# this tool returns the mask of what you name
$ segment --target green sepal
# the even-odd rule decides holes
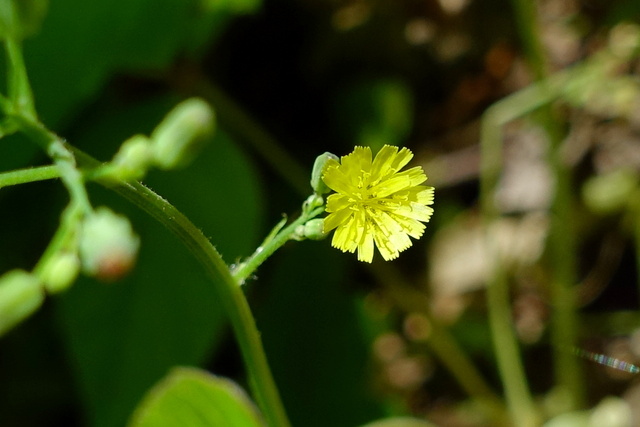
[[[331,159],[338,161],[338,156],[329,152],[325,152],[317,157],[314,163],[310,184],[316,194],[326,194],[332,190],[326,185],[322,179],[323,172],[327,162]]]

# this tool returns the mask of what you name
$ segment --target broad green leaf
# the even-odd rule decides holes
[[[222,378],[213,376],[204,371],[192,368],[175,368],[162,381],[151,389],[137,408],[129,423],[129,427],[174,427],[178,426],[201,427],[260,427],[264,426],[258,415],[255,407],[240,387],[232,381]]]
[[[106,285],[84,278],[59,300],[58,311],[62,332],[85,406],[88,425],[96,427],[120,427],[144,392],[174,365],[198,365],[205,361],[216,344],[225,321],[214,286],[204,275],[203,270],[177,239],[146,214],[114,194],[97,186],[90,186],[93,205],[106,204],[115,211],[127,215],[141,239],[140,258],[132,274],[121,282]],[[158,171],[148,178],[147,183],[176,206],[199,226],[229,262],[250,253],[259,242],[262,202],[256,176],[251,166],[229,138],[219,131],[194,163],[179,171],[165,172]],[[101,159],[108,159],[117,149],[117,145],[133,133],[148,133],[177,101],[165,98],[123,109],[108,105],[101,107],[96,120],[86,122],[84,130],[78,130],[75,138],[85,150]]]

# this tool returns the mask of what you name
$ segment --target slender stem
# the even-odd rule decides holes
[[[52,258],[66,249],[74,254],[77,249],[77,240],[80,227],[80,221],[84,212],[78,205],[72,203],[64,210],[61,216],[61,223],[40,259],[34,268],[33,273],[41,277],[46,270],[49,263]]]
[[[584,386],[579,364],[575,363],[572,355],[561,349],[565,346],[573,347],[577,342],[578,317],[576,301],[576,268],[577,264],[575,234],[573,227],[571,202],[573,189],[570,172],[561,159],[560,148],[564,135],[556,116],[550,105],[546,105],[540,112],[539,118],[550,142],[549,161],[555,180],[555,192],[552,205],[551,227],[549,241],[552,264],[553,277],[550,284],[552,305],[554,309],[551,325],[551,337],[553,344],[556,382],[569,393],[572,399],[572,408],[584,406]],[[538,29],[537,13],[535,9],[535,2],[528,0],[512,0],[519,29],[528,60],[538,81],[548,77],[548,66]]]
[[[16,185],[58,178],[60,177],[60,171],[58,167],[54,165],[45,166],[22,169],[0,173],[0,188]]]
[[[245,261],[238,265],[238,267],[232,270],[232,275],[238,284],[242,285],[248,277],[252,275],[255,270],[270,256],[283,245],[292,238],[296,231],[297,227],[320,214],[325,210],[322,206],[307,213],[303,212],[301,216],[270,239],[266,240],[265,244],[257,248],[255,252]]]
[[[487,247],[489,258],[496,264],[487,285],[487,301],[489,309],[489,318],[498,366],[510,412],[515,424],[519,426],[536,425],[539,419],[528,385],[520,355],[516,336],[512,326],[507,279],[502,266],[497,262],[499,258],[498,251],[493,245],[493,241],[488,238]],[[565,83],[571,77],[570,70],[553,76],[546,80],[534,84],[497,102],[487,109],[482,120],[481,139],[481,198],[484,221],[488,228],[498,217],[499,213],[494,202],[494,195],[498,182],[502,165],[502,126],[507,123],[550,102],[558,97]]]
[[[21,115],[11,116],[18,126],[20,130],[47,152],[47,153],[54,161],[59,170],[60,177],[69,192],[71,198],[71,202],[77,204],[86,213],[92,210],[81,173],[76,167],[74,155],[65,145],[59,137],[50,131],[39,122]]]
[[[112,189],[126,198],[148,213],[175,234],[200,263],[212,281],[220,297],[219,300],[228,314],[242,353],[254,395],[270,427],[286,427],[290,425],[269,367],[257,328],[246,299],[240,287],[232,276],[227,266],[211,243],[194,224],[170,203],[140,183],[125,184],[114,186],[113,181],[105,181],[100,183]],[[74,150],[77,158],[85,165],[96,168],[101,163],[78,150]]]
[[[495,266],[487,285],[487,301],[494,348],[508,406],[514,424],[521,427],[533,427],[539,425],[539,418],[528,385],[521,359],[516,336],[512,326],[508,285],[504,271],[499,262],[499,255],[492,239],[487,238],[488,257]],[[508,101],[502,101],[488,109],[482,123],[481,146],[481,200],[485,226],[488,230],[497,217],[498,212],[494,204],[494,194],[502,161],[502,145],[500,128],[503,118],[500,113]]]
[[[31,89],[28,78],[20,44],[11,38],[7,38],[4,42],[7,57],[8,81],[8,85],[9,99],[12,101],[15,111],[24,114],[33,119],[36,117],[36,112]]]

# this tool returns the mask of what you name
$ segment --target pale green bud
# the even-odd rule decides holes
[[[185,165],[193,159],[202,146],[213,134],[215,122],[215,114],[211,107],[204,101],[198,98],[192,98],[178,104],[164,119],[151,134],[154,161],[157,166],[163,169],[171,169]]]
[[[639,180],[638,174],[634,171],[627,169],[620,169],[611,173],[591,178],[586,182],[583,188],[583,198],[587,206],[594,212],[602,214],[609,214],[618,212],[624,209],[630,201],[635,200],[632,196],[638,188]]]
[[[84,219],[80,241],[80,256],[83,270],[86,274],[94,276],[102,280],[109,281],[117,280],[127,274],[134,265],[140,242],[138,237],[134,234],[130,222],[126,217],[116,214],[109,209],[101,206]]]
[[[327,237],[327,233],[324,233],[323,227],[323,223],[324,219],[319,218],[308,220],[305,224],[303,224],[296,228],[296,233],[297,238],[301,240],[305,238],[312,240],[321,240]]]
[[[34,312],[42,303],[44,299],[44,293],[40,282],[37,277],[23,270],[13,270],[0,276],[0,335],[2,335]]]
[[[123,143],[119,150],[114,157],[111,163],[111,174],[114,178],[126,181],[138,180],[144,177],[153,158],[153,153],[150,139],[143,135],[134,135]]]
[[[330,159],[337,161],[339,157],[329,152],[325,152],[317,157],[314,163],[311,179],[310,183],[313,190],[318,194],[325,194],[331,191],[323,181],[322,176],[324,172],[324,169]]]
[[[45,288],[49,293],[53,294],[61,292],[67,289],[76,279],[80,270],[80,262],[77,254],[66,252],[60,252],[52,257],[47,263],[41,276]]]

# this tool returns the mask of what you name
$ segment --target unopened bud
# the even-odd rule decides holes
[[[321,240],[327,237],[327,233],[324,232],[323,228],[324,220],[320,218],[308,220],[304,225],[301,225],[295,232],[301,237],[306,238],[312,240]]]
[[[112,281],[119,279],[128,273],[134,265],[140,243],[138,238],[133,232],[130,222],[126,217],[116,214],[107,208],[101,207],[89,215],[84,220],[80,242],[80,253],[83,270],[86,274],[95,276],[101,280]]]
[[[0,335],[2,335],[34,312],[43,303],[44,295],[40,282],[37,277],[23,270],[13,270],[0,276]]]
[[[185,165],[193,159],[202,146],[213,135],[215,116],[214,112],[206,102],[198,98],[192,98],[178,104],[164,119],[151,134],[154,161],[157,166],[163,169],[171,169]]]
[[[325,167],[330,160],[337,161],[339,157],[329,152],[325,152],[317,157],[314,163],[311,180],[310,183],[313,190],[318,194],[325,194],[331,191],[327,185],[323,182],[322,177]]]
[[[77,254],[66,252],[55,254],[48,262],[41,276],[45,288],[49,293],[53,294],[61,292],[67,289],[76,279],[80,270],[80,262]]]
[[[112,169],[112,176],[117,179],[125,181],[138,180],[144,177],[153,158],[153,154],[150,139],[143,135],[134,135],[123,143],[119,150],[114,157],[110,165]]]

